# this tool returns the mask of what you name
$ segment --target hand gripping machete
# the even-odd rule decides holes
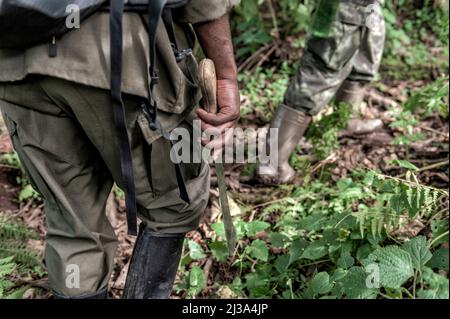
[[[209,59],[203,59],[199,64],[199,70],[198,74],[200,87],[203,95],[203,106],[206,111],[210,113],[218,113],[217,98],[217,82],[214,62]],[[215,163],[216,172],[218,183],[220,204],[222,212],[229,255],[232,256],[236,245],[236,234],[229,207],[224,171],[223,163]]]

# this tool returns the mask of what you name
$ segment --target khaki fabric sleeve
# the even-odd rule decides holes
[[[180,22],[191,23],[193,24],[210,21],[220,18],[231,10],[233,6],[239,5],[240,0],[191,0],[188,4],[180,9],[177,10],[177,20]]]

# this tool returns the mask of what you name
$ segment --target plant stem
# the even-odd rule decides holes
[[[324,263],[332,260],[329,259],[325,259],[327,260],[322,260],[314,262],[308,264],[300,265],[301,269],[303,267],[306,267],[318,264]]]
[[[449,231],[447,230],[446,232],[438,236],[434,239],[432,240],[428,246],[428,248],[431,248],[435,242],[442,238],[443,237],[447,236],[449,235]]]
[[[413,285],[413,299],[416,299],[416,287],[417,275],[417,271],[414,272]]]
[[[268,0],[268,3],[269,9],[272,19],[275,35],[275,36],[278,40],[280,37],[279,29],[278,27],[278,23],[275,10],[273,5],[272,0]]]

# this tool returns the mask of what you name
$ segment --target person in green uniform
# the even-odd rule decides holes
[[[45,219],[47,231],[45,261],[49,276],[49,282],[56,298],[79,299],[93,298],[98,299],[106,298],[108,282],[114,266],[113,262],[118,240],[105,214],[106,202],[114,183],[122,186],[121,165],[110,95],[110,56],[109,13],[98,12],[81,23],[80,29],[72,30],[57,41],[57,57],[49,57],[48,44],[42,44],[23,50],[0,50],[0,107],[15,149],[33,185],[45,200]],[[148,125],[142,125],[142,99],[148,99],[149,42],[145,24],[140,14],[129,12],[123,16],[123,75],[122,86],[127,128],[130,141],[139,218],[142,222],[130,266],[123,298],[169,298],[181,255],[183,240],[186,233],[196,228],[207,204],[209,191],[209,168],[207,164],[182,163],[181,168],[191,203],[181,200],[174,165],[170,160],[170,142],[161,137],[161,132],[149,130]],[[218,114],[210,114],[196,108],[201,97],[196,78],[197,63],[191,54],[182,61],[176,61],[166,26],[161,22],[157,31],[157,64],[159,68],[159,83],[152,93],[158,102],[158,114],[161,125],[168,132],[181,126],[191,130],[194,114],[208,127],[225,128],[234,126],[239,116],[239,96],[235,63],[227,13],[239,0],[192,0],[174,13],[176,39],[180,48],[192,48],[195,33],[206,56],[215,62],[217,71],[218,102],[221,110]]]
[[[278,164],[260,163],[258,173],[262,183],[272,184],[289,183],[294,179],[295,172],[288,162],[291,154],[304,134],[313,116],[323,110],[334,96],[336,106],[343,102],[353,104],[354,110],[358,110],[364,98],[367,86],[374,78],[378,71],[382,56],[385,38],[385,27],[380,4],[378,0],[322,0],[316,9],[317,13],[313,22],[313,29],[300,62],[300,67],[285,93],[284,100],[277,110],[270,127],[278,129]],[[361,133],[368,132],[380,127],[382,123],[380,119],[364,120],[354,118],[349,121],[349,130]],[[324,27],[329,10],[336,9],[335,13],[331,13],[331,23],[328,28]]]

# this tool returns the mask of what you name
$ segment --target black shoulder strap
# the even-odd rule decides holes
[[[133,170],[132,158],[129,139],[127,131],[125,112],[123,104],[121,92],[122,86],[122,58],[123,53],[122,26],[122,22],[124,6],[123,0],[115,0],[110,2],[110,28],[111,74],[111,96],[113,107],[116,129],[120,153],[123,184],[125,194],[127,218],[128,232],[131,235],[137,235],[137,209]]]

